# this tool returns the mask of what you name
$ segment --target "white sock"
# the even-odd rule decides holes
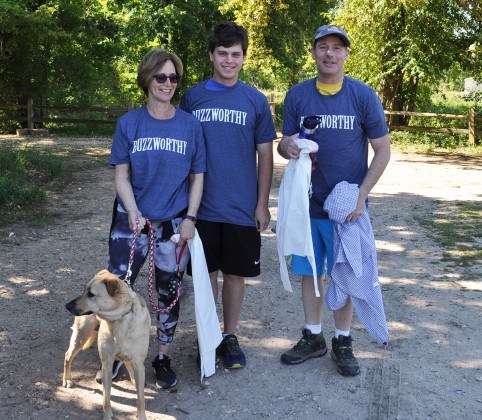
[[[322,331],[322,327],[321,323],[319,324],[305,324],[305,329],[307,329],[313,334],[317,335],[321,333]]]
[[[335,338],[338,339],[339,335],[341,335],[347,337],[350,335],[350,330],[344,331],[345,330],[340,330],[336,328],[335,329]]]
[[[162,360],[164,358],[164,354],[161,350],[158,354],[159,356],[159,360]]]

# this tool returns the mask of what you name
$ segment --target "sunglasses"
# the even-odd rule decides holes
[[[177,84],[180,80],[182,76],[179,74],[170,74],[168,77],[166,74],[162,73],[160,74],[153,75],[153,77],[156,81],[158,83],[165,83],[167,80],[168,79],[170,80],[171,84]]]

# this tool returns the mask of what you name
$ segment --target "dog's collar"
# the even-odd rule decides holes
[[[121,318],[122,318],[133,312],[133,304],[132,304],[130,309],[121,316]]]

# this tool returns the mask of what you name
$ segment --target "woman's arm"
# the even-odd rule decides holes
[[[120,164],[115,166],[115,178],[116,190],[122,203],[122,205],[128,214],[129,224],[132,231],[134,231],[136,225],[136,221],[138,219],[140,231],[144,228],[146,221],[142,216],[141,212],[138,210],[131,183],[131,168],[130,164]]]

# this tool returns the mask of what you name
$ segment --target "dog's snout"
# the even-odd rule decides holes
[[[66,309],[74,315],[77,316],[89,315],[93,313],[91,310],[87,311],[85,311],[81,308],[78,307],[77,303],[77,299],[75,299],[66,304]]]
[[[73,313],[73,310],[75,306],[75,302],[73,301],[71,301],[65,305],[66,309],[69,311]]]

